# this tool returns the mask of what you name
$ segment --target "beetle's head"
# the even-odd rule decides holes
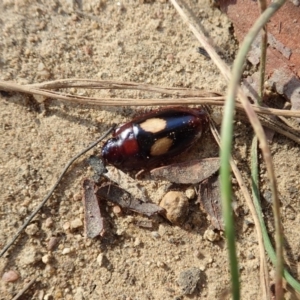
[[[102,149],[102,156],[107,163],[117,166],[121,164],[123,164],[122,163],[124,159],[122,146],[120,142],[119,138],[111,138],[105,143]]]

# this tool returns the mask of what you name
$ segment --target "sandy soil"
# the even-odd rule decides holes
[[[138,222],[148,219],[136,214],[114,215],[111,205],[107,207],[111,233],[104,239],[85,239],[82,225],[84,212],[81,200],[82,180],[92,174],[85,155],[72,167],[53,196],[12,248],[0,260],[0,275],[14,269],[20,276],[15,283],[0,282],[0,299],[10,299],[33,278],[37,277],[36,283],[23,295],[24,299],[230,299],[226,295],[230,287],[226,246],[221,234],[218,241],[211,242],[203,236],[210,224],[205,213],[191,199],[188,220],[181,226],[173,226],[161,217],[152,218],[153,228],[147,229],[137,226]],[[93,78],[140,82],[170,87],[189,87],[224,92],[226,84],[213,63],[196,52],[198,44],[169,3],[163,0],[149,3],[134,1],[86,1],[80,11],[68,1],[20,1],[5,0],[0,2],[0,79],[25,84],[65,78]],[[2,248],[54,184],[66,162],[104,132],[113,123],[123,123],[137,114],[135,107],[95,107],[71,104],[55,100],[39,105],[33,98],[22,95],[1,94],[0,99],[1,141],[0,154],[1,166],[0,244]],[[282,207],[282,217],[287,249],[287,263],[296,278],[299,271],[299,250],[300,240],[297,228],[300,222],[298,194],[300,161],[299,148],[293,142],[276,135],[271,146],[276,168]],[[239,214],[236,220],[238,254],[240,265],[243,299],[259,299],[259,260],[257,240],[249,212],[237,188],[236,197]],[[208,0],[188,1],[188,5],[229,63],[233,59],[236,47],[231,24],[219,10],[210,6]],[[237,122],[234,151],[245,178],[249,182],[249,152],[252,132],[248,124]],[[190,296],[184,295],[178,283],[179,274],[193,268],[200,270],[200,279],[196,291]],[[210,134],[206,133],[202,141],[195,145],[193,155],[199,157],[213,157],[218,155],[218,149]],[[166,182],[144,180],[141,184],[147,189],[152,201],[158,204],[166,188]],[[112,97],[117,96],[146,97],[139,92],[118,92],[107,90],[101,94]],[[261,173],[262,191],[267,200],[270,198],[264,169]],[[269,203],[264,201],[265,213],[272,234],[272,211]],[[71,90],[87,96],[99,95],[98,91]],[[49,244],[58,241],[57,246],[49,250]],[[90,153],[99,154],[100,146]],[[271,278],[273,273],[270,265]]]

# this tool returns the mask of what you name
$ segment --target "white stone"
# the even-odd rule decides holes
[[[82,223],[81,219],[77,218],[73,220],[72,220],[70,224],[70,225],[72,229],[76,229],[82,227],[83,225],[83,221]]]
[[[25,230],[26,233],[31,236],[35,235],[38,231],[39,229],[38,227],[35,223],[33,224],[28,225],[26,229]]]
[[[220,238],[220,236],[212,230],[211,229],[207,229],[204,234],[204,238],[209,241],[211,242],[218,241]]]
[[[103,262],[104,255],[105,254],[101,253],[97,256],[97,262],[100,267],[102,266]]]
[[[65,255],[70,253],[71,252],[71,248],[65,248],[62,250],[62,254]]]
[[[42,261],[44,264],[48,264],[50,261],[50,255],[47,254],[42,257]]]

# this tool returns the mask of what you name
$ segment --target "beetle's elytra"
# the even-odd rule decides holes
[[[207,114],[201,109],[196,108],[174,107],[168,107],[147,113],[117,128],[113,134],[113,138],[109,139],[104,145],[102,151],[102,156],[106,162],[115,166],[121,169],[144,169],[151,168],[160,163],[164,163],[168,159],[180,154],[187,150],[201,135],[203,129],[207,122]]]

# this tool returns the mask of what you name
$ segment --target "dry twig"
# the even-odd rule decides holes
[[[24,293],[33,285],[37,278],[36,276],[35,278],[34,278],[26,284],[22,290],[18,292],[18,294],[12,298],[12,300],[16,300],[20,299],[21,295],[22,297]]]

